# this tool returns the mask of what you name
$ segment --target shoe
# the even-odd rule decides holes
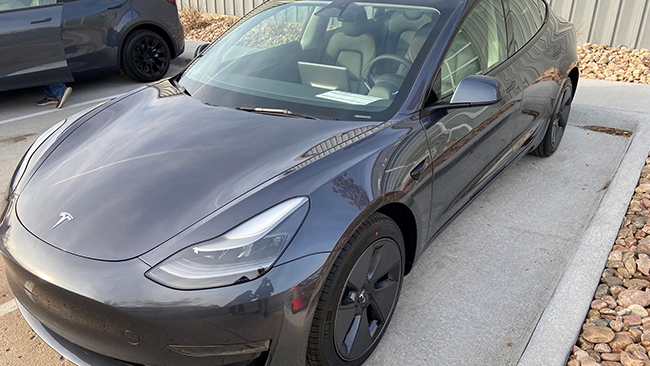
[[[58,105],[57,103],[56,109],[61,109],[72,91],[72,89],[71,87],[67,87],[64,92],[64,93],[58,100]]]
[[[53,99],[45,97],[41,100],[37,101],[36,104],[38,106],[45,106],[53,104],[56,104],[60,101],[57,99]]]

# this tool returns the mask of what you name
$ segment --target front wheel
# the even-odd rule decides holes
[[[307,355],[308,364],[312,366],[337,365],[356,366],[362,364],[374,350],[389,324],[396,306],[401,288],[405,264],[403,238],[399,228],[393,220],[380,213],[374,213],[362,224],[339,254],[327,278],[318,303],[311,330]]]
[[[164,77],[170,67],[171,57],[169,47],[162,37],[153,31],[145,30],[139,30],[130,35],[125,41],[122,53],[121,67],[124,73],[135,81],[144,82],[151,82],[159,80]]]
[[[567,125],[573,99],[573,86],[571,81],[567,80],[563,87],[556,105],[547,130],[543,140],[537,148],[533,150],[533,154],[542,157],[547,157],[552,155],[557,149],[561,141]]]

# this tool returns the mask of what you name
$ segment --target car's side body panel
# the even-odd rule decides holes
[[[487,74],[500,80],[508,92],[503,101],[491,109],[487,107],[473,107],[433,114],[422,121],[429,136],[434,177],[430,232],[433,236],[470,201],[489,181],[514,160],[537,146],[543,137],[558,93],[569,72],[576,64],[577,57],[574,52],[560,52],[576,40],[571,24],[560,22],[550,11],[546,22],[532,40],[517,52],[511,51],[509,59]],[[508,26],[510,40],[512,27]],[[558,65],[564,65],[562,70]]]
[[[131,7],[131,0],[77,0],[75,1],[66,1],[63,7],[62,38],[69,67],[75,79],[94,76],[100,74],[120,72],[118,57],[124,30],[127,26],[133,22],[133,13]]]
[[[56,82],[67,82],[72,81],[61,42],[61,34],[62,4],[54,4],[45,6],[22,8],[14,10],[0,11],[0,91],[24,87],[43,85]]]

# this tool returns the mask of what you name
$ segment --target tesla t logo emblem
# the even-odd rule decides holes
[[[60,215],[60,219],[54,225],[51,229],[52,230],[54,229],[61,224],[66,221],[70,221],[73,220],[73,216],[70,214],[66,212],[61,212]]]

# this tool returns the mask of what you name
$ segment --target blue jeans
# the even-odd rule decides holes
[[[56,84],[51,84],[44,87],[44,91],[47,98],[54,99],[58,99],[62,97],[66,89],[66,85],[62,83],[58,83]]]

